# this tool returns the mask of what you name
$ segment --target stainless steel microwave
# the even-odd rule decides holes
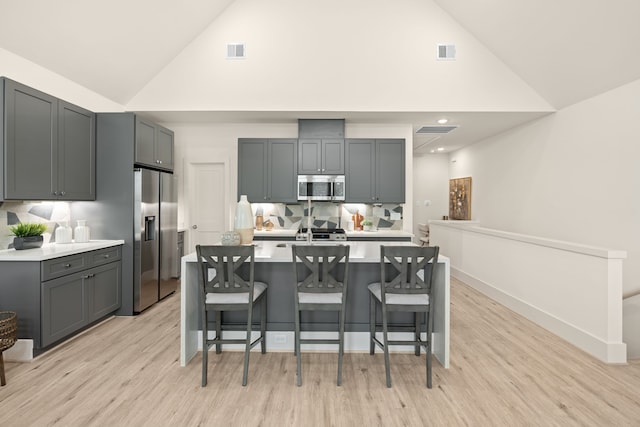
[[[298,200],[336,201],[345,201],[345,175],[298,175]]]

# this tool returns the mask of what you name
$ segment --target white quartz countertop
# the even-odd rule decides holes
[[[413,238],[413,234],[403,230],[388,230],[365,231],[346,231],[347,237],[370,238],[375,240],[377,238],[395,238],[399,237],[404,238]],[[254,236],[265,236],[288,237],[295,237],[298,229],[274,229],[270,231],[262,230],[254,230]]]
[[[275,241],[254,241],[253,243],[256,248],[255,253],[255,262],[292,262],[292,252],[291,248],[292,244],[305,245],[307,242]],[[390,242],[368,241],[353,241],[344,243],[350,246],[350,262],[371,263],[380,263],[380,244],[386,245],[418,246],[411,242]],[[183,257],[183,261],[188,262],[196,262],[196,254],[193,252]],[[341,243],[319,242],[314,242],[313,245],[335,245]],[[448,258],[440,254],[438,262],[448,262]]]
[[[73,243],[59,244],[53,243],[44,245],[40,248],[22,250],[8,249],[0,251],[0,261],[42,261],[85,252],[116,246],[124,244],[124,240],[91,240],[90,242],[84,243]]]

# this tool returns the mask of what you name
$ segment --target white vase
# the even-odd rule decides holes
[[[250,203],[248,201],[246,195],[241,195],[240,200],[237,204],[236,209],[234,227],[235,231],[239,233],[241,237],[241,244],[252,244],[254,234],[253,221],[253,217]]]
[[[72,239],[72,228],[68,225],[68,221],[62,221],[59,225],[55,230],[55,242],[62,244],[67,243],[71,243]]]
[[[89,242],[90,238],[90,233],[89,228],[86,224],[86,220],[78,220],[77,225],[74,230],[75,238],[75,243],[85,243]]]

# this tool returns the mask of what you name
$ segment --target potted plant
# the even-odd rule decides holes
[[[42,234],[47,230],[47,225],[40,223],[19,223],[10,227],[11,235],[15,236],[13,243],[15,249],[19,250],[35,248],[40,248],[43,244],[43,238]]]
[[[373,221],[368,219],[366,219],[361,222],[364,231],[373,231]]]

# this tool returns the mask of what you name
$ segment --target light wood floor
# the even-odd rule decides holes
[[[451,369],[445,370],[434,360],[434,389],[425,389],[424,355],[395,354],[391,356],[393,388],[385,388],[383,355],[345,354],[343,387],[335,386],[336,354],[303,354],[303,387],[295,387],[295,359],[292,353],[252,353],[248,387],[241,387],[242,352],[210,354],[209,386],[200,388],[201,358],[197,355],[186,368],[179,367],[179,297],[174,295],[140,316],[115,318],[37,358],[32,363],[6,363],[7,386],[0,388],[0,426],[194,426],[198,425],[285,426],[367,426],[371,425],[452,426],[460,425],[481,426],[567,426],[578,425],[609,426],[640,425],[640,361],[623,366],[611,366],[598,361],[456,280],[452,280],[451,316],[452,320]]]

